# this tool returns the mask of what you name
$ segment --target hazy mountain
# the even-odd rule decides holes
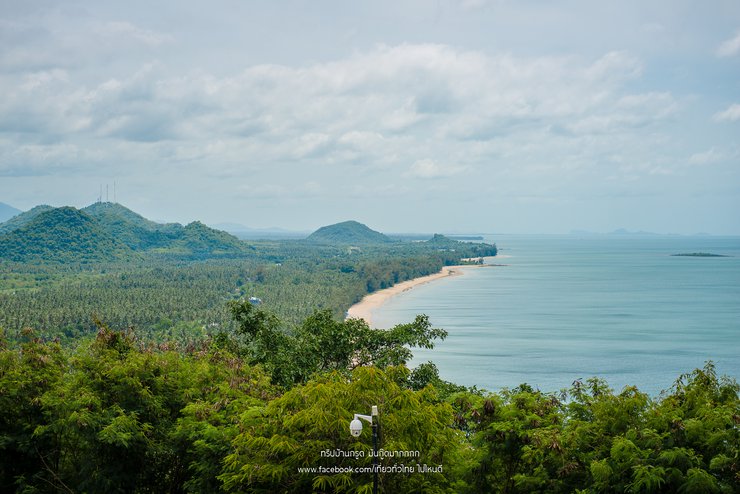
[[[0,223],[4,222],[23,212],[7,204],[0,202]]]
[[[427,244],[441,248],[453,248],[461,243],[444,235],[440,234],[434,234],[432,238],[426,241]]]
[[[268,228],[253,228],[237,223],[218,223],[209,226],[216,229],[225,231],[243,240],[248,239],[252,240],[261,239],[274,239],[278,240],[285,239],[305,239],[310,232],[304,231],[294,231],[276,227]]]
[[[365,225],[355,221],[344,222],[322,227],[317,230],[306,239],[311,242],[331,244],[346,244],[350,245],[359,244],[372,244],[393,242],[390,238],[383,234],[373,230]]]

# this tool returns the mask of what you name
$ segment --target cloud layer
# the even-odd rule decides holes
[[[722,121],[730,122],[734,122],[740,119],[740,104],[731,104],[726,110],[716,113],[713,117],[715,121],[723,122]]]
[[[244,219],[223,217],[218,208],[268,208],[274,216],[272,223],[293,227],[327,214],[365,212],[364,204],[379,197],[399,197],[397,206],[413,213],[442,190],[451,201],[447,208],[459,215],[468,207],[519,203],[533,221],[542,207],[576,208],[599,197],[656,197],[672,193],[674,200],[692,187],[705,189],[737,178],[737,153],[730,137],[740,116],[736,93],[714,95],[710,105],[696,90],[698,84],[690,65],[673,67],[668,78],[648,55],[616,45],[611,49],[596,48],[545,50],[529,38],[519,51],[488,45],[471,36],[457,43],[432,40],[434,29],[407,30],[409,41],[390,31],[373,40],[295,60],[267,52],[270,40],[256,45],[220,42],[242,30],[235,12],[234,22],[217,12],[203,13],[202,26],[187,16],[189,4],[183,3],[183,26],[94,11],[93,4],[82,0],[74,7],[22,12],[0,18],[0,175],[8,186],[0,189],[5,203],[32,195],[26,185],[32,181],[47,198],[33,201],[70,203],[70,193],[56,188],[43,193],[43,184],[70,183],[72,190],[97,189],[100,181],[117,179],[131,199],[152,207],[163,190],[178,192],[167,214],[194,216],[193,211],[206,211],[217,221]],[[454,0],[443,5],[451,21],[473,26],[476,19],[506,16],[516,25],[525,17],[538,25],[544,38],[553,33],[550,8],[540,12],[535,4],[517,7],[506,2]],[[727,34],[724,41],[706,40],[701,57],[728,68],[740,48],[738,35]],[[637,24],[637,36],[667,43],[677,22],[664,18],[645,18]],[[296,33],[282,32],[269,39],[293,43],[287,53],[302,53],[303,26]],[[344,39],[356,41],[363,26],[346,30]],[[270,30],[252,23],[249,30],[256,38]],[[209,208],[188,205],[192,197],[203,197]],[[208,25],[224,26],[223,36]],[[206,30],[209,36],[197,38],[198,29]],[[261,15],[281,13],[268,7]],[[695,176],[699,169],[716,175]]]
[[[194,162],[234,171],[266,162],[321,160],[322,166],[341,165],[415,170],[415,177],[442,176],[433,160],[455,161],[455,173],[496,156],[513,152],[510,143],[522,138],[556,136],[572,141],[645,127],[672,114],[677,104],[669,93],[625,93],[624,84],[640,76],[641,63],[627,54],[613,51],[593,61],[574,58],[518,58],[508,55],[493,56],[435,44],[379,46],[341,60],[299,67],[275,65],[250,66],[232,76],[218,77],[201,71],[174,75],[157,63],[145,64],[126,77],[90,82],[76,80],[72,71],[62,69],[44,70],[4,76],[1,87],[7,96],[0,103],[1,127],[5,129],[0,173],[11,174],[19,167],[18,153],[23,154],[22,163],[37,169],[62,161],[71,166],[103,166],[122,154],[133,162],[147,155],[152,159],[164,155],[177,162]],[[162,37],[126,25],[117,30],[156,43]],[[63,141],[68,160],[58,152]]]
[[[740,30],[735,35],[735,36],[731,38],[726,40],[718,47],[717,52],[717,56],[722,57],[731,57],[740,54]]]

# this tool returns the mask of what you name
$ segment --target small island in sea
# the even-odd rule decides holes
[[[696,252],[692,253],[683,253],[673,254],[670,256],[677,257],[730,257],[730,256],[718,254],[710,253],[699,252]]]

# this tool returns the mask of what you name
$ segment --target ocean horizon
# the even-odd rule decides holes
[[[547,393],[570,387],[574,381],[596,377],[604,379],[615,391],[633,385],[654,396],[671,387],[680,375],[713,361],[718,372],[737,379],[740,374],[740,237],[653,235],[492,235],[484,239],[499,246],[499,256],[488,261],[496,266],[466,270],[463,276],[443,278],[393,297],[371,314],[376,327],[388,327],[412,320],[416,314],[427,314],[434,326],[446,329],[450,334],[432,350],[415,348],[411,367],[427,361],[435,362],[444,380],[494,391],[526,383]],[[674,255],[698,252],[716,254],[728,257],[678,257]]]

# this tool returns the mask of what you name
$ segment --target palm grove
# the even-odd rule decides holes
[[[365,243],[355,225],[345,225],[352,240],[243,243],[204,227],[162,227],[108,207],[101,212],[43,211],[0,233],[3,332],[0,341],[0,491],[9,492],[372,492],[372,474],[349,470],[372,465],[369,430],[354,439],[347,430],[354,413],[367,413],[374,404],[380,409],[382,459],[381,492],[739,492],[738,458],[740,406],[736,381],[717,376],[711,363],[679,378],[671,389],[654,399],[630,386],[616,393],[600,380],[577,381],[569,390],[546,394],[525,384],[495,394],[442,381],[431,362],[410,370],[406,367],[414,347],[430,348],[447,333],[432,327],[425,315],[387,330],[373,330],[362,320],[342,320],[343,311],[363,294],[474,256],[495,254],[495,247],[436,238],[426,242],[406,242],[375,237]],[[67,245],[65,235],[76,235],[75,247],[55,256],[50,251]],[[252,294],[266,301],[260,306],[245,301]],[[49,222],[63,223],[67,231],[49,228]],[[97,241],[81,242],[81,234],[100,237]],[[411,459],[396,452],[419,452]],[[33,237],[33,248],[22,242]]]

